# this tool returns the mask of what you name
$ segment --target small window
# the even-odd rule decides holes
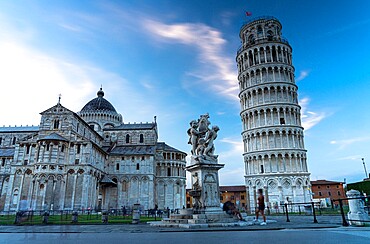
[[[260,169],[261,169],[260,173],[264,173],[264,169],[263,165],[260,165]]]
[[[50,145],[48,143],[46,146],[46,151],[49,151],[50,149]]]
[[[338,196],[341,196],[341,192],[339,190],[337,193]]]
[[[126,143],[129,143],[130,141],[130,135],[128,133],[126,136]]]
[[[133,155],[131,158],[132,163],[135,159],[135,157]]]
[[[81,145],[79,143],[77,146],[77,152],[75,153],[80,154],[81,149]]]
[[[95,130],[94,129],[94,125],[92,124],[90,125],[89,125],[91,129]]]
[[[339,189],[339,186],[337,184],[336,188]]]
[[[190,201],[190,197],[187,197],[187,201]]]
[[[30,152],[30,145],[27,145],[26,150],[26,154],[29,154]]]
[[[79,159],[75,159],[75,164],[78,165],[79,163]]]
[[[321,195],[322,197],[322,192],[318,192],[320,197]]]
[[[143,162],[145,160],[145,156],[142,156],[141,159]]]
[[[54,129],[58,129],[59,127],[59,120],[57,119],[55,120],[54,121]]]
[[[2,167],[6,166],[5,165],[5,158],[2,158]]]
[[[136,165],[136,170],[139,170],[140,168],[140,166],[138,162]]]
[[[62,152],[64,152],[65,148],[64,144],[63,146],[62,144],[61,151]]]
[[[320,189],[322,187],[319,186],[316,188]]]
[[[325,187],[328,189],[331,187],[328,185]]]
[[[140,134],[140,143],[144,143],[144,138],[143,134]]]
[[[125,157],[120,158],[123,160],[125,160]]]
[[[0,146],[2,143],[2,137],[0,137]]]
[[[245,198],[245,196],[243,195],[241,195],[241,200],[244,200]]]
[[[15,145],[16,141],[16,137],[13,137],[13,139],[12,144]]]
[[[231,197],[231,200],[235,200],[235,196],[233,194]]]
[[[116,166],[116,170],[119,171],[120,167],[119,163],[117,163]]]
[[[331,196],[331,192],[328,192],[328,195]]]
[[[284,118],[280,118],[280,123],[281,125],[285,125],[285,119]]]
[[[28,160],[24,160],[23,166],[24,165],[28,165]]]
[[[171,168],[169,166],[167,169],[167,176],[171,176]]]
[[[257,33],[258,35],[262,34],[263,30],[262,32],[262,27],[260,26],[259,25],[257,29]]]

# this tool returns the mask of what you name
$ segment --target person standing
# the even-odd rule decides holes
[[[258,194],[257,203],[258,207],[256,211],[256,217],[255,221],[258,221],[259,214],[261,214],[263,218],[263,222],[259,225],[266,225],[266,217],[264,213],[265,205],[264,197],[262,189],[258,189]]]

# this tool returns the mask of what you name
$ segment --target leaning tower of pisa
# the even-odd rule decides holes
[[[249,204],[248,209],[253,210],[256,205],[257,189],[263,189],[267,206],[275,208],[286,201],[293,202],[306,202],[311,200],[310,187],[310,182],[303,137],[303,128],[301,124],[300,108],[297,97],[297,88],[294,77],[294,68],[292,64],[292,49],[288,42],[281,35],[282,25],[275,17],[261,17],[245,23],[240,30],[242,45],[237,53],[238,78],[240,91],[239,95],[241,107],[242,135],[244,146],[245,180]]]

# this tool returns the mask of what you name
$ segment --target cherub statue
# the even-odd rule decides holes
[[[204,154],[208,156],[214,156],[215,147],[214,146],[214,141],[217,137],[217,132],[219,131],[219,127],[217,126],[213,126],[212,129],[207,132],[206,139],[206,147],[204,151]]]
[[[188,144],[190,144],[192,145],[192,149],[191,151],[192,155],[196,155],[196,150],[198,145],[197,144],[199,132],[197,128],[198,126],[198,122],[196,120],[192,120],[190,123],[190,127],[187,132],[189,136],[189,139]]]

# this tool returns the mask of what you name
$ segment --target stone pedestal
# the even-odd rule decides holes
[[[369,219],[368,214],[365,212],[364,207],[364,202],[360,199],[354,199],[352,200],[348,200],[349,208],[348,216],[349,222],[351,225],[360,226],[364,226],[365,222],[362,221],[368,221]],[[360,192],[356,190],[351,190],[347,192],[346,193],[347,197],[350,198],[356,198],[361,196]]]
[[[194,202],[193,201],[194,210],[206,214],[218,214],[222,213],[222,209],[220,207],[220,200],[219,183],[218,170],[224,167],[224,164],[218,164],[217,157],[208,157],[203,155],[201,156],[191,156],[191,160],[190,165],[186,168],[191,174],[192,191],[189,194],[193,196]]]

